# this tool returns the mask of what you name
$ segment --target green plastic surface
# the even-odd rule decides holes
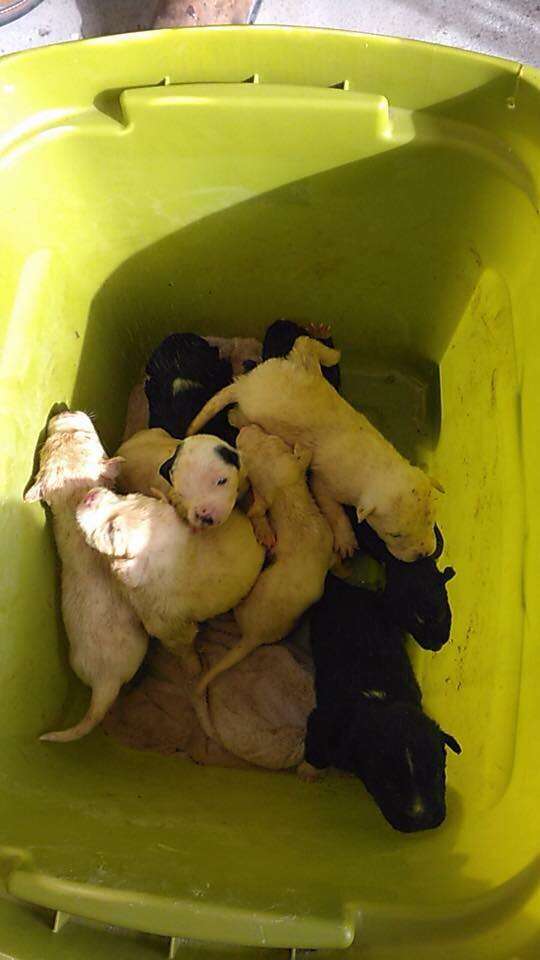
[[[413,42],[319,31],[260,28],[223,28],[142,34],[64,45],[6,58],[0,62],[0,393],[2,569],[0,671],[0,880],[0,954],[20,960],[165,957],[168,937],[192,938],[179,956],[267,957],[272,947],[318,947],[326,959],[348,946],[358,960],[533,960],[540,958],[539,824],[540,548],[540,289],[538,194],[540,175],[540,80],[537,72],[512,63]],[[439,831],[405,836],[392,831],[358,782],[338,775],[312,786],[287,775],[198,768],[188,762],[124,750],[99,731],[75,745],[38,743],[38,734],[80,716],[89,693],[70,674],[58,611],[57,571],[50,526],[42,508],[21,503],[40,432],[53,405],[61,400],[90,411],[111,451],[120,436],[127,395],[149,350],[172,329],[256,335],[278,316],[329,323],[344,351],[345,391],[410,455],[445,483],[439,519],[446,536],[446,560],[459,571],[449,590],[455,613],[452,643],[437,655],[412,651],[429,712],[462,742],[463,756],[448,758],[448,818]],[[47,927],[51,909],[103,925],[71,921],[55,934]]]

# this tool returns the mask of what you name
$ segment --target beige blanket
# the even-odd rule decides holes
[[[180,662],[157,643],[151,648],[143,678],[136,686],[123,691],[103,723],[106,732],[128,747],[189,757],[199,764],[241,767],[255,766],[276,770],[296,767],[302,760],[307,719],[315,704],[314,690],[309,658],[300,642],[260,647],[232,669],[219,676],[210,686],[204,698],[197,698]],[[197,646],[202,668],[210,667],[238,638],[238,627],[228,615],[213,621],[202,628],[197,639]]]

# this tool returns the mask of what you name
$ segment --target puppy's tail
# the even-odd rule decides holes
[[[88,734],[99,724],[118,695],[120,685],[116,684],[97,687],[93,689],[89,708],[86,714],[79,723],[72,727],[61,731],[54,731],[43,734],[39,739],[43,741],[66,742],[77,740]]]
[[[191,436],[197,433],[205,424],[222,410],[229,405],[237,402],[237,383],[232,383],[221,390],[208,401],[194,419],[187,430],[186,436]]]
[[[340,351],[327,346],[319,341],[308,336],[302,336],[297,338],[293,347],[288,356],[288,360],[307,370],[320,371],[320,366],[329,367],[337,365],[341,356]]]

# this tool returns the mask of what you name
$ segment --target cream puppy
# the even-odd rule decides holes
[[[77,507],[77,521],[88,544],[107,558],[113,574],[121,584],[147,631],[158,638],[172,652],[185,658],[189,667],[199,665],[192,646],[199,623],[229,610],[240,602],[252,588],[262,568],[265,552],[257,542],[250,521],[240,511],[234,510],[225,523],[196,533],[177,514],[171,504],[139,494],[121,496],[105,488],[92,489]]]
[[[241,417],[282,438],[292,445],[299,442],[311,449],[312,491],[333,530],[335,549],[343,556],[351,555],[356,546],[355,536],[341,504],[354,505],[359,521],[366,519],[397,559],[410,562],[433,553],[436,547],[434,528],[435,517],[434,484],[420,469],[412,466],[372,425],[367,419],[338,394],[322,375],[320,365],[331,366],[339,360],[340,353],[308,337],[299,337],[286,359],[277,358],[266,361],[221,391],[209,401],[190,426],[188,434],[196,433],[207,420],[229,404],[238,403]]]
[[[247,484],[238,453],[233,447],[216,437],[202,434],[179,442],[159,427],[138,432],[121,445],[116,454],[123,460],[118,477],[118,489],[126,493],[142,493],[151,497],[157,491],[164,495],[194,530],[220,525],[228,519],[239,496],[245,491]]]
[[[309,460],[309,452],[296,446],[294,453],[279,437],[270,436],[256,425],[242,428],[237,441],[252,485],[254,502],[249,512],[252,517],[263,517],[267,510],[276,536],[273,562],[262,572],[250,593],[233,611],[243,637],[200,680],[197,689],[201,694],[214,678],[244,658],[256,647],[279,641],[291,632],[301,615],[322,596],[327,571],[335,561],[330,527],[309,493],[305,473]]]
[[[24,496],[25,502],[43,500],[51,507],[56,544],[61,561],[62,613],[70,645],[70,663],[77,676],[93,690],[87,715],[73,728],[42,735],[43,740],[67,741],[78,739],[89,732],[100,722],[118,694],[120,687],[132,677],[141,663],[147,648],[148,638],[137,616],[114,579],[102,557],[88,546],[76,522],[75,513],[79,503],[95,484],[113,485],[119,465],[116,459],[108,459],[89,416],[80,412],[56,415],[48,424],[47,437],[40,454],[40,465],[36,481]]]

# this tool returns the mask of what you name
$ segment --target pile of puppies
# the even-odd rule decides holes
[[[264,342],[173,334],[157,346],[130,398],[123,442],[114,458],[107,457],[90,418],[81,412],[59,414],[49,422],[37,477],[24,500],[45,500],[51,507],[58,550],[62,561],[62,605],[73,671],[93,690],[87,714],[74,728],[45,734],[42,739],[68,741],[85,735],[101,721],[122,687],[139,670],[152,635],[180,660],[200,698],[217,676],[240,662],[259,646],[285,640],[305,614],[309,621],[317,703],[307,722],[304,759],[297,772],[311,780],[329,765],[358,775],[394,828],[407,831],[437,827],[445,818],[445,747],[461,752],[458,743],[423,712],[420,692],[406,651],[405,636],[409,632],[424,649],[439,650],[449,638],[451,616],[445,585],[455,572],[436,568],[444,543],[435,522],[435,481],[409,463],[340,393],[339,355],[325,329],[307,330],[288,321],[277,321],[267,331]],[[200,625],[232,610],[240,632],[238,640],[202,675],[195,644]],[[347,562],[359,546],[384,568],[384,589],[376,593],[347,583]]]

